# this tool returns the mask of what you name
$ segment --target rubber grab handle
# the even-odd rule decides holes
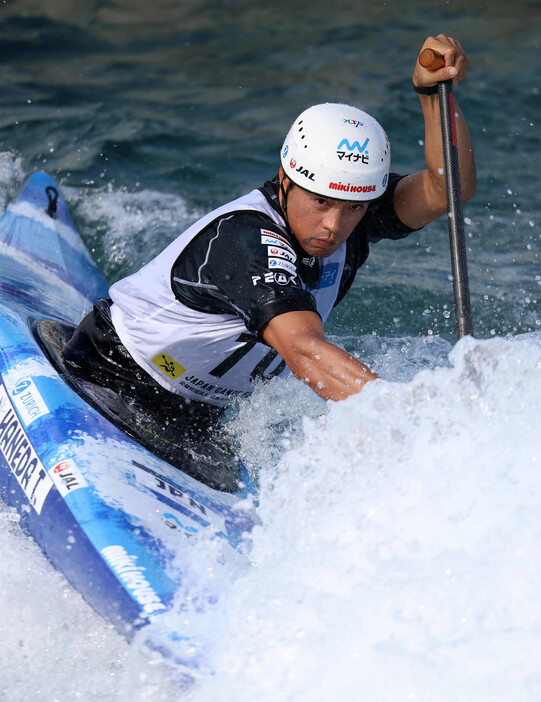
[[[419,56],[419,62],[422,67],[430,71],[436,71],[445,66],[445,60],[444,56],[432,49],[427,48],[422,51]]]

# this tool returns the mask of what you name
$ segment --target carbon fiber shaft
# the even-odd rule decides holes
[[[450,80],[438,83],[440,108],[446,189],[448,212],[448,223],[455,312],[458,340],[464,336],[473,334],[468,274],[459,168],[457,147],[452,89],[452,84]]]

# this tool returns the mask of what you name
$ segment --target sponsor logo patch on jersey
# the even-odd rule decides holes
[[[281,246],[289,249],[293,251],[291,243],[284,237],[274,232],[265,229],[261,229],[261,243],[263,244],[275,246]]]
[[[285,241],[277,237],[261,236],[261,244],[269,246],[276,246],[283,247],[290,251],[293,255],[294,252],[293,247]]]
[[[294,279],[284,273],[276,272],[273,275],[276,283],[283,286],[288,284],[290,281],[294,280]]]
[[[273,272],[265,272],[263,278],[260,276],[252,276],[253,286],[257,285],[263,279],[265,283],[276,283],[282,286],[296,280],[296,276],[292,277],[289,273],[287,274],[277,271]]]
[[[276,276],[278,274],[271,272],[264,272],[263,277],[258,275],[253,275],[252,277],[252,281],[254,286],[258,284],[259,281],[264,280],[265,283],[271,283],[275,281],[276,279],[275,275]]]
[[[167,354],[165,353],[160,353],[151,359],[152,363],[160,370],[169,377],[174,379],[184,374],[186,370],[182,365],[178,363]]]
[[[273,270],[280,269],[287,271],[291,276],[296,276],[297,272],[296,267],[291,263],[283,259],[273,258],[269,258],[268,263],[269,269]]]
[[[293,263],[295,262],[297,258],[296,254],[287,249],[275,246],[268,246],[268,254],[269,258],[274,257],[283,258]]]

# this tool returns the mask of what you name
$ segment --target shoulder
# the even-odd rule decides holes
[[[225,232],[232,237],[240,236],[243,241],[250,240],[250,234],[256,239],[261,234],[261,230],[268,231],[289,240],[290,236],[277,201],[276,185],[274,181],[268,181],[260,188],[254,190],[233,201],[215,212],[215,216],[210,219],[202,231],[219,232]]]
[[[294,247],[289,233],[266,214],[252,211],[245,211],[226,214],[217,219],[205,228],[188,247],[195,251],[205,251],[207,259],[211,258],[223,262],[236,258],[239,264],[247,258],[265,258],[268,252],[268,247],[277,246],[293,251]]]
[[[268,235],[280,236],[289,242],[289,235],[283,227],[273,220],[266,213],[250,210],[244,210],[223,215],[209,225],[206,229],[217,233],[239,238],[244,241],[252,239],[257,240],[259,236]]]
[[[292,269],[297,257],[289,234],[267,214],[252,210],[238,211],[222,213],[199,232],[180,254],[173,265],[173,275],[186,280],[197,280],[202,283],[224,286],[234,279],[239,286],[245,281],[252,285],[252,278],[262,276],[264,271],[270,270],[273,249],[280,260],[274,262],[277,267]]]

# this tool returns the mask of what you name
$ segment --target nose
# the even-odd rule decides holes
[[[331,207],[326,213],[325,218],[323,224],[324,228],[331,234],[338,234],[341,228],[342,216],[341,212],[337,209]]]

